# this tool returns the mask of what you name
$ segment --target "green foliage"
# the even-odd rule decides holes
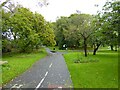
[[[118,38],[119,31],[118,31],[120,27],[119,22],[120,24],[120,14],[119,16],[120,8],[120,2],[112,0],[110,3],[108,0],[104,6],[102,11],[98,13],[98,15],[79,14],[72,14],[71,16],[67,17],[62,17],[57,20],[54,24],[54,30],[55,32],[57,45],[58,45],[60,49],[63,49],[63,45],[66,44],[68,48],[69,47],[73,48],[84,47],[85,55],[86,57],[87,55],[87,45],[93,47],[94,50],[93,54],[95,55],[100,45],[105,45],[105,44],[109,45],[116,46],[117,49],[118,44],[119,36]]]
[[[17,12],[12,13],[3,8],[2,11],[2,17],[3,23],[2,21],[3,28],[2,32],[3,44],[3,52],[7,52],[9,50],[7,49],[13,50],[11,49],[13,48],[21,52],[30,52],[35,49],[38,49],[41,45],[54,46],[55,44],[54,36],[55,38],[55,36],[52,28],[49,23],[45,21],[43,16],[35,12],[35,13],[32,12],[28,9],[18,5],[17,7],[14,7],[14,9],[17,8]],[[7,48],[10,47],[11,47],[11,48]]]
[[[107,1],[103,8],[103,11],[98,14],[99,18],[98,17],[100,25],[101,28],[100,28],[103,35],[103,38],[106,44],[116,46],[118,45],[118,36],[120,25],[119,26],[120,20],[120,14],[119,16],[120,8],[120,2],[118,1],[112,0],[114,1]]]
[[[71,16],[67,17],[62,17],[56,21],[55,25],[56,27],[55,26],[55,31],[57,43],[60,48],[62,48],[63,44],[67,44],[67,47],[79,47],[80,45],[80,41],[82,41],[83,37],[82,39],[81,33],[83,36],[83,32],[85,37],[89,36],[92,32],[93,29],[91,28],[90,24],[92,24],[92,16],[87,14],[72,14]]]
[[[9,17],[10,17],[10,13],[6,13],[6,11],[3,10],[1,10],[1,13],[2,13],[2,32],[6,32],[9,27]],[[6,37],[9,37],[10,38],[8,33],[5,34],[4,33],[2,33],[2,49],[4,49],[4,52],[6,52],[6,51],[10,51],[10,48],[9,47],[11,47],[11,42]],[[9,31],[8,31],[9,32]],[[3,34],[4,34],[4,35]]]
[[[118,41],[118,32],[120,31],[118,31],[120,27],[119,28],[120,24],[119,26],[120,21],[119,23],[120,18],[119,14],[120,2],[117,2],[113,0],[114,1],[107,1],[105,5],[103,6],[103,10],[96,15],[93,23],[96,28],[94,29],[96,29],[94,35],[93,33],[92,37],[89,38],[91,42],[90,41],[90,45],[94,47],[94,53],[92,54],[96,55],[95,54],[98,49],[100,45],[104,45],[106,44],[110,46],[111,46],[111,51],[112,49],[112,48],[114,45],[117,51]]]
[[[55,38],[54,31],[52,29],[51,23],[49,23],[47,22],[45,26],[45,30],[43,34],[42,35],[43,39],[42,37],[43,43],[44,45],[48,46],[52,46],[56,45],[56,43],[54,39]]]
[[[67,26],[68,28],[67,23],[68,18],[66,17],[60,17],[62,18],[58,19],[54,25],[56,26],[54,26],[54,30],[56,37],[56,42],[59,47],[59,49],[63,49],[63,45],[66,44],[65,36],[64,35],[66,31],[67,29],[68,31]]]
[[[56,24],[55,32],[57,41],[59,48],[63,48],[63,45],[66,44],[68,48],[69,47],[74,48],[80,48],[78,47],[82,46],[84,47],[85,55],[86,57],[87,55],[87,45],[88,39],[94,32],[95,34],[95,28],[93,22],[94,17],[92,15],[86,14],[72,14],[71,16],[67,17],[61,17],[61,18],[57,20],[55,26]]]

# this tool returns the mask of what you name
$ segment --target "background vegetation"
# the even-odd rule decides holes
[[[55,37],[52,27],[51,29],[51,24],[49,22],[45,21],[44,17],[40,14],[36,12],[34,13],[29,10],[30,9],[25,8],[20,5],[15,6],[14,4],[10,4],[7,6],[4,5],[1,12],[2,14],[2,46],[2,52],[13,52],[11,51],[20,52],[31,52],[35,49],[39,49],[39,47],[43,45],[50,46],[55,45],[55,42],[54,37]],[[6,6],[7,8],[7,9],[5,8]]]
[[[36,12],[34,13],[29,10],[30,9],[25,8],[20,5],[15,5],[11,3],[10,2],[9,4],[10,0],[7,0],[1,4],[2,9],[1,13],[2,13],[2,52],[10,52],[15,51],[15,52],[19,51],[20,52],[31,52],[35,49],[40,49],[38,48],[44,45],[49,46],[53,46],[55,45],[59,47],[59,49],[63,49],[70,48],[74,49],[77,48],[83,48],[84,50],[85,56],[87,56],[87,48],[89,47],[93,48],[93,55],[95,55],[98,49],[101,45],[107,45],[111,47],[111,51],[115,49],[116,51],[119,46],[118,41],[119,36],[119,32],[118,30],[120,27],[119,22],[120,24],[120,18],[119,14],[120,10],[120,2],[112,0],[113,1],[107,1],[105,5],[103,7],[102,11],[99,11],[96,15],[92,15],[80,13],[76,13],[72,14],[68,17],[63,16],[57,19],[56,22],[47,22],[42,15]]]
[[[120,10],[120,2],[116,0],[107,1],[105,5],[103,7],[102,11],[99,11],[96,15],[92,15],[81,13],[74,13],[67,17],[63,16],[59,17],[56,21],[57,22],[47,22],[41,14],[36,12],[34,13],[27,8],[24,7],[18,4],[17,5],[13,4],[11,0],[7,0],[0,5],[1,8],[0,13],[2,13],[2,18],[0,18],[2,22],[2,45],[3,61],[8,61],[8,64],[4,65],[2,65],[3,75],[3,83],[7,82],[27,69],[37,60],[38,60],[46,55],[46,54],[42,52],[40,54],[33,52],[36,51],[42,50],[41,47],[44,46],[54,46],[58,48],[56,49],[65,50],[69,49],[76,50],[80,50],[80,51],[84,50],[84,52],[80,53],[75,53],[77,52],[66,54],[64,56],[66,61],[75,87],[79,87],[84,88],[93,87],[97,88],[98,87],[117,87],[117,80],[118,82],[117,73],[118,75],[117,68],[117,51],[120,46],[119,39],[120,41],[120,14],[119,16]],[[112,51],[100,51],[97,53],[100,47],[104,47],[105,46],[110,47]],[[19,68],[17,71],[14,69]],[[78,82],[78,78],[80,79]]]

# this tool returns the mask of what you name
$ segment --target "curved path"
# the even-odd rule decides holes
[[[21,75],[17,77],[9,83],[6,85],[5,85],[3,89],[7,89],[8,87],[8,89],[17,88],[22,88],[26,89],[30,88],[34,90],[36,90],[42,88],[71,88],[73,87],[69,72],[67,68],[66,64],[63,57],[61,53],[54,53],[50,52],[50,51],[47,47],[46,50],[48,52],[48,56],[38,61],[29,69]]]

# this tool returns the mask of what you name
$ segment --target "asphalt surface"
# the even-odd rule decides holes
[[[11,90],[15,88],[21,89],[19,88],[25,89],[30,88],[34,90],[36,90],[40,88],[42,89],[43,88],[53,88],[58,89],[67,88],[71,88],[73,87],[69,72],[63,57],[61,53],[57,52],[56,53],[52,53],[47,47],[46,50],[48,52],[48,56],[47,56],[44,58],[36,62],[32,67],[22,74],[14,79],[4,86],[3,85],[3,89],[11,89]]]

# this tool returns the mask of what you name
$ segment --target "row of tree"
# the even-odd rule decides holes
[[[43,16],[40,14],[36,12],[34,13],[30,11],[30,10],[19,5],[15,6],[15,5],[10,3],[6,7],[6,4],[10,1],[8,0],[6,2],[2,3],[2,12],[1,10],[2,16],[2,48],[3,52],[7,52],[13,50],[17,50],[21,52],[26,52],[31,51],[35,49],[37,49],[43,45],[50,46],[55,46],[53,45],[59,46],[59,49],[63,49],[63,45],[65,45],[68,47],[73,48],[77,48],[81,47],[84,49],[85,55],[86,57],[87,55],[87,49],[89,46],[93,48],[93,55],[95,55],[100,45],[105,45],[106,43],[109,47],[110,45],[112,51],[114,46],[115,47],[117,51],[117,48],[120,44],[119,45],[118,40],[120,40],[119,34],[120,30],[120,2],[118,1],[114,1],[108,2],[104,5],[103,10],[96,15],[82,14],[73,14],[68,17],[62,17],[56,20],[56,22],[47,22],[45,21]]]
[[[57,20],[54,24],[54,30],[55,32],[57,45],[58,45],[60,49],[63,49],[63,45],[65,44],[68,46],[66,47],[76,48],[80,47],[80,46],[84,48],[85,56],[87,56],[87,48],[88,46],[93,47],[93,55],[97,54],[96,53],[101,44],[102,45],[108,44],[106,45],[111,46],[111,49],[112,51],[114,46],[116,51],[117,50],[118,44],[118,40],[120,25],[120,2],[116,1],[112,1],[110,2],[106,2],[106,3],[103,8],[103,11],[99,12],[98,13],[97,15],[81,14],[72,14],[71,16],[67,17],[62,17]]]
[[[9,2],[7,1],[8,2],[4,2],[2,6],[2,12],[1,10],[2,16],[2,51],[5,52],[11,51],[14,50],[14,51],[16,50],[22,52],[29,52],[35,49],[37,49],[41,46],[44,45],[48,46],[52,45],[51,46],[56,44],[55,39],[54,41],[55,36],[52,28],[50,23],[45,21],[44,17],[40,14],[35,12],[36,13],[31,12],[30,10],[19,5],[15,6],[15,5],[10,3],[9,5],[5,5]]]

